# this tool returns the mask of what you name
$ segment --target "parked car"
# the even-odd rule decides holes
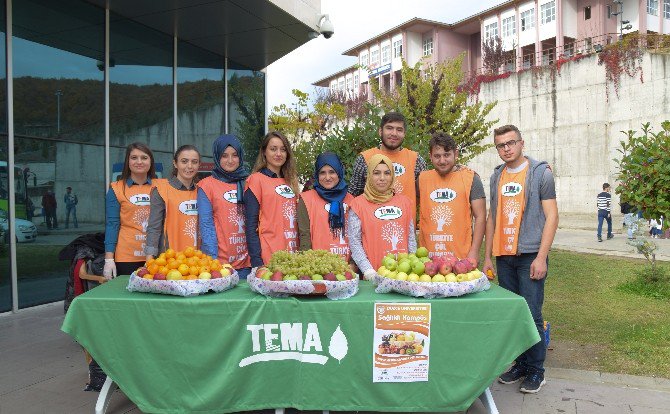
[[[20,243],[25,242],[32,242],[36,240],[38,232],[36,226],[30,221],[17,218],[15,220],[15,227],[16,241]],[[5,241],[8,242],[9,234],[8,227],[8,216],[7,211],[0,209],[0,227],[5,238]]]

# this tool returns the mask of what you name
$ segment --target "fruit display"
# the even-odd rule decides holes
[[[464,294],[487,290],[490,286],[488,279],[477,267],[477,261],[471,258],[459,259],[451,252],[441,256],[436,256],[430,259],[426,248],[419,248],[416,254],[401,253],[396,255],[388,254],[382,261],[382,265],[377,271],[377,276],[373,278],[373,282],[377,284],[377,293],[384,293],[393,291],[417,297],[441,297],[460,296]]]
[[[172,249],[168,249],[157,257],[148,261],[131,275],[127,288],[130,291],[167,294],[181,296],[195,296],[209,291],[220,292],[234,287],[239,282],[239,277],[230,264],[221,262],[192,247],[188,247],[183,251],[176,251]]]
[[[423,340],[416,340],[414,332],[393,332],[386,335],[382,335],[382,342],[378,345],[377,352],[380,354],[390,354],[411,355],[420,354],[424,349]]]
[[[340,299],[352,296],[358,291],[358,277],[351,269],[348,263],[340,256],[324,250],[308,250],[300,252],[292,253],[285,251],[274,252],[269,263],[265,266],[253,269],[248,279],[249,285],[252,290],[267,296],[312,295],[325,295],[332,299]]]

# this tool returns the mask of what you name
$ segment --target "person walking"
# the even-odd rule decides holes
[[[69,228],[69,222],[71,213],[73,217],[73,224],[75,228],[78,228],[78,224],[76,212],[76,207],[78,203],[78,198],[72,191],[72,187],[67,186],[66,189],[66,193],[64,196],[64,201],[66,209],[66,213],[65,228]]]
[[[55,195],[53,191],[47,190],[43,196],[41,204],[44,211],[44,215],[46,219],[47,229],[58,229],[57,218],[56,213],[57,207],[57,203]]]
[[[602,187],[604,190],[597,195],[598,223],[597,230],[597,236],[598,242],[603,242],[602,233],[603,221],[607,220],[607,239],[612,239],[614,236],[612,232],[611,203],[611,187],[609,183],[604,183]]]
[[[513,125],[506,125],[494,130],[494,144],[503,163],[495,168],[490,180],[490,208],[487,222],[484,273],[495,276],[491,256],[496,256],[497,274],[500,286],[523,297],[527,302],[540,338],[544,337],[544,326],[542,312],[545,282],[548,269],[548,254],[558,226],[558,212],[553,174],[546,161],[537,161],[523,154],[524,142],[519,129]],[[519,390],[524,393],[537,393],[546,382],[544,376],[544,363],[546,355],[546,347],[543,339],[520,355],[513,366],[499,378],[499,383],[510,384],[523,380]]]

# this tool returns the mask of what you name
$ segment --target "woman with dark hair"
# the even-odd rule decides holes
[[[279,250],[297,251],[298,245],[298,233],[296,217],[296,209],[298,189],[298,183],[294,157],[288,141],[285,136],[275,131],[267,134],[264,138],[252,173],[247,180],[244,196],[246,227],[246,238],[252,267],[257,267],[268,263],[273,252]]]
[[[243,193],[245,180],[250,174],[243,164],[244,153],[238,138],[234,135],[223,135],[214,140],[213,147],[214,167],[211,175],[198,183],[198,193],[197,202],[200,234],[202,242],[201,249],[204,253],[220,260],[224,263],[230,263],[237,271],[240,278],[246,278],[250,271],[250,263],[246,241]]]
[[[173,160],[173,169],[172,176],[167,180],[161,180],[153,188],[151,194],[151,202],[145,250],[146,260],[152,259],[160,253],[169,248],[178,251],[184,250],[188,247],[198,247],[198,222],[196,178],[200,163],[200,155],[196,147],[189,145],[183,145],[176,150]]]
[[[393,164],[389,158],[381,154],[375,154],[369,160],[367,164],[369,172],[364,189],[364,193],[353,200],[348,216],[347,229],[352,258],[367,280],[381,265],[383,257],[389,253],[412,253],[416,252],[415,217],[415,212],[410,201],[406,196],[394,193],[393,186],[396,179]]]
[[[105,262],[103,272],[105,278],[110,279],[119,274],[130,274],[144,263],[144,244],[149,214],[150,195],[152,186],[156,184],[154,160],[152,152],[148,146],[142,143],[135,142],[126,147],[123,170],[118,180],[110,184],[110,188],[106,195],[105,257]]]
[[[298,204],[298,222],[300,238],[300,250],[318,249],[325,250],[338,254],[348,261],[351,257],[345,229],[347,211],[353,200],[353,196],[347,192],[348,186],[345,180],[344,167],[339,157],[331,152],[324,152],[317,157],[315,164],[315,173],[312,181],[314,189],[302,192]]]

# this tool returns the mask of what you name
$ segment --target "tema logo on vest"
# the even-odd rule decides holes
[[[252,350],[253,355],[243,358],[239,363],[239,367],[247,366],[255,363],[284,360],[295,360],[301,363],[309,363],[325,365],[330,356],[340,361],[348,354],[348,341],[339,324],[330,337],[327,354],[324,351],[319,330],[317,323],[308,323],[305,330],[302,323],[281,323],[277,324],[265,324],[247,325],[247,330],[251,335]]]
[[[403,213],[401,208],[396,206],[386,206],[376,209],[374,212],[375,217],[381,220],[393,220],[397,219],[401,217]]]
[[[280,185],[276,187],[275,188],[275,192],[279,195],[285,198],[290,199],[295,197],[295,195],[292,189],[287,185]]]
[[[505,184],[502,187],[502,195],[508,197],[513,197],[520,193],[524,187],[520,184],[515,182],[510,182]]]
[[[133,205],[140,206],[149,206],[150,204],[150,195],[148,194],[137,194],[130,197],[129,200]]]
[[[180,212],[186,215],[192,216],[198,214],[197,209],[197,200],[187,200],[180,203],[179,208]]]
[[[393,165],[394,169],[394,173],[396,177],[402,176],[406,172],[406,168],[402,165],[394,162]]]
[[[225,192],[223,195],[224,200],[234,204],[237,204],[237,191],[236,189]]]
[[[449,188],[441,188],[435,190],[430,193],[430,199],[435,202],[440,203],[444,203],[449,202],[455,199],[457,195],[456,191]]]

